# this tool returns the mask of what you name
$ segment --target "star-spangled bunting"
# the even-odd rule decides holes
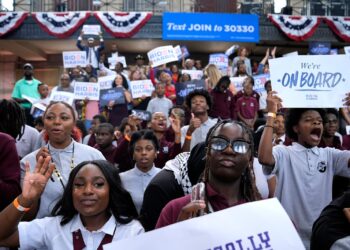
[[[268,17],[272,23],[276,25],[286,36],[293,40],[298,41],[302,41],[307,39],[312,36],[321,21],[321,18],[316,16],[300,16],[278,15],[273,15],[269,14]]]
[[[2,36],[18,28],[23,22],[28,15],[28,13],[26,12],[1,12],[0,15],[0,36]]]
[[[350,18],[348,17],[340,17],[336,16],[338,17],[324,17],[324,19],[325,21],[335,34],[337,35],[343,40],[347,42],[350,42]]]
[[[32,13],[33,17],[37,22],[42,29],[46,32],[53,36],[60,38],[66,38],[72,35],[85,21],[88,18],[89,12],[35,12],[37,13]]]
[[[109,33],[115,37],[119,37],[126,38],[131,37],[137,33],[148,21],[152,17],[152,13],[148,12],[127,12],[129,13],[123,12],[95,12],[94,15],[100,22]]]

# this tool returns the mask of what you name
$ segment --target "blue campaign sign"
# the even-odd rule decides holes
[[[253,43],[259,42],[259,21],[257,15],[239,14],[225,14],[203,13],[163,13],[163,40],[195,40],[218,41],[255,42]]]

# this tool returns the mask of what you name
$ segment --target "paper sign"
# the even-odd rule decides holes
[[[150,121],[151,119],[152,114],[148,111],[142,110],[133,109],[132,111],[132,115],[134,115],[140,119],[144,121]]]
[[[228,65],[228,56],[222,53],[219,53],[215,54],[210,54],[209,59],[209,64],[213,64],[216,65],[219,70],[225,75],[227,75]]]
[[[28,100],[31,104],[35,103],[39,101],[39,99],[34,98],[23,94],[22,97],[24,99]]]
[[[69,51],[61,53],[63,54],[63,62],[64,68],[74,68],[78,66],[85,67],[87,64],[86,52],[84,51]]]
[[[178,45],[174,47],[175,52],[179,60],[182,59],[182,53],[180,45]]]
[[[190,54],[186,46],[185,45],[181,45],[180,48],[182,53],[182,57],[186,58],[189,57]]]
[[[294,52],[287,53],[282,55],[284,57],[294,56],[298,56],[298,51],[294,51]]]
[[[151,96],[153,91],[154,91],[154,87],[151,81],[152,80],[140,80],[138,81],[132,81],[130,82],[131,92],[133,98],[138,98],[144,96]]]
[[[345,46],[344,49],[344,51],[346,55],[350,55],[350,46]]]
[[[269,60],[272,89],[276,91],[283,101],[284,108],[301,108],[305,107],[332,108],[338,108],[344,106],[343,101],[346,93],[349,93],[350,89],[349,80],[350,82],[350,72],[348,68],[350,61],[347,55],[316,55],[312,56],[285,57]]]
[[[99,25],[84,25],[83,28],[84,35],[99,35],[101,31],[101,26]]]
[[[244,79],[247,77],[243,76],[245,77],[230,77],[231,84],[234,86],[235,92],[237,92],[243,89],[243,85]]]
[[[203,71],[201,70],[182,70],[181,73],[184,74],[189,74],[191,76],[191,80],[198,80],[202,79],[203,75]]]
[[[112,87],[113,81],[115,80],[116,76],[114,75],[110,75],[108,76],[100,77],[98,78],[98,82],[100,86],[100,90],[105,89],[111,89]]]
[[[74,98],[78,100],[83,100],[87,98],[90,100],[99,100],[100,90],[100,86],[98,83],[84,82],[76,82],[74,86]]]
[[[169,62],[178,61],[178,58],[176,53],[174,49],[171,45],[167,46],[164,46],[156,48],[152,50],[147,53],[149,60],[152,64],[152,67],[156,67],[167,63]]]
[[[72,106],[73,104],[74,98],[74,94],[69,92],[63,91],[55,91],[51,93],[50,100],[53,101],[60,101],[65,102],[70,105]]]
[[[119,56],[121,57],[109,57],[108,60],[109,65],[110,63],[110,68],[113,68],[113,70],[115,66],[117,62],[118,62],[122,63],[124,68],[126,68],[127,67],[126,60],[124,56]]]
[[[214,250],[263,249],[304,250],[305,248],[297,233],[295,228],[289,217],[276,198],[254,202],[250,202],[181,222],[127,239],[120,240],[104,245],[104,250],[112,250],[116,249],[131,250],[149,249],[156,250],[176,250],[180,249],[203,250]]]
[[[350,135],[350,125],[346,125],[346,134],[349,135]]]
[[[107,106],[110,101],[114,101],[114,104],[125,104],[126,100],[125,101],[124,90],[125,89],[117,87],[119,88],[116,88],[100,90],[100,106],[102,109],[106,106]]]
[[[254,85],[253,90],[254,90],[259,93],[266,92],[265,87],[265,85],[266,81],[270,80],[270,75],[268,74],[261,74],[263,75],[259,75],[253,76],[254,80]]]
[[[187,95],[192,91],[198,89],[204,89],[205,87],[205,81],[203,80],[192,80],[194,81],[190,81],[181,83],[177,83],[175,84],[176,94],[176,104],[178,105],[182,105],[184,102]]]
[[[34,117],[32,118],[36,118],[43,115],[46,109],[46,106],[40,103],[35,103],[32,107],[31,112],[32,116]]]

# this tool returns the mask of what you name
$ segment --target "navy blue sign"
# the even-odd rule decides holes
[[[192,80],[194,81],[190,81],[181,83],[177,83],[175,84],[176,94],[176,104],[178,105],[182,105],[184,102],[187,95],[192,91],[198,89],[204,89],[205,87],[205,81],[203,80]]]
[[[203,13],[163,13],[163,34],[162,38],[165,40],[196,40],[219,41],[253,42],[259,42],[259,21],[257,15],[239,14],[225,14]]]
[[[123,88],[114,88],[110,89],[100,90],[100,108],[102,109],[106,106],[107,106],[110,101],[114,101],[114,104],[123,104],[125,103],[125,99],[124,92]]]
[[[309,45],[309,53],[312,55],[329,55],[331,50],[331,43],[327,42],[310,42]]]

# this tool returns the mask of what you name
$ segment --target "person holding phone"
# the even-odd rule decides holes
[[[204,188],[196,187],[193,189],[196,194],[194,194],[194,199],[191,200],[191,194],[171,201],[164,207],[159,217],[156,228],[162,227],[184,220],[189,219],[195,216],[214,212],[244,203],[253,201],[260,200],[261,196],[255,184],[255,178],[253,168],[253,161],[254,157],[253,150],[254,146],[252,132],[245,124],[236,121],[224,120],[219,122],[213,127],[208,136],[206,142],[207,148],[205,157],[206,159],[203,177]]]

